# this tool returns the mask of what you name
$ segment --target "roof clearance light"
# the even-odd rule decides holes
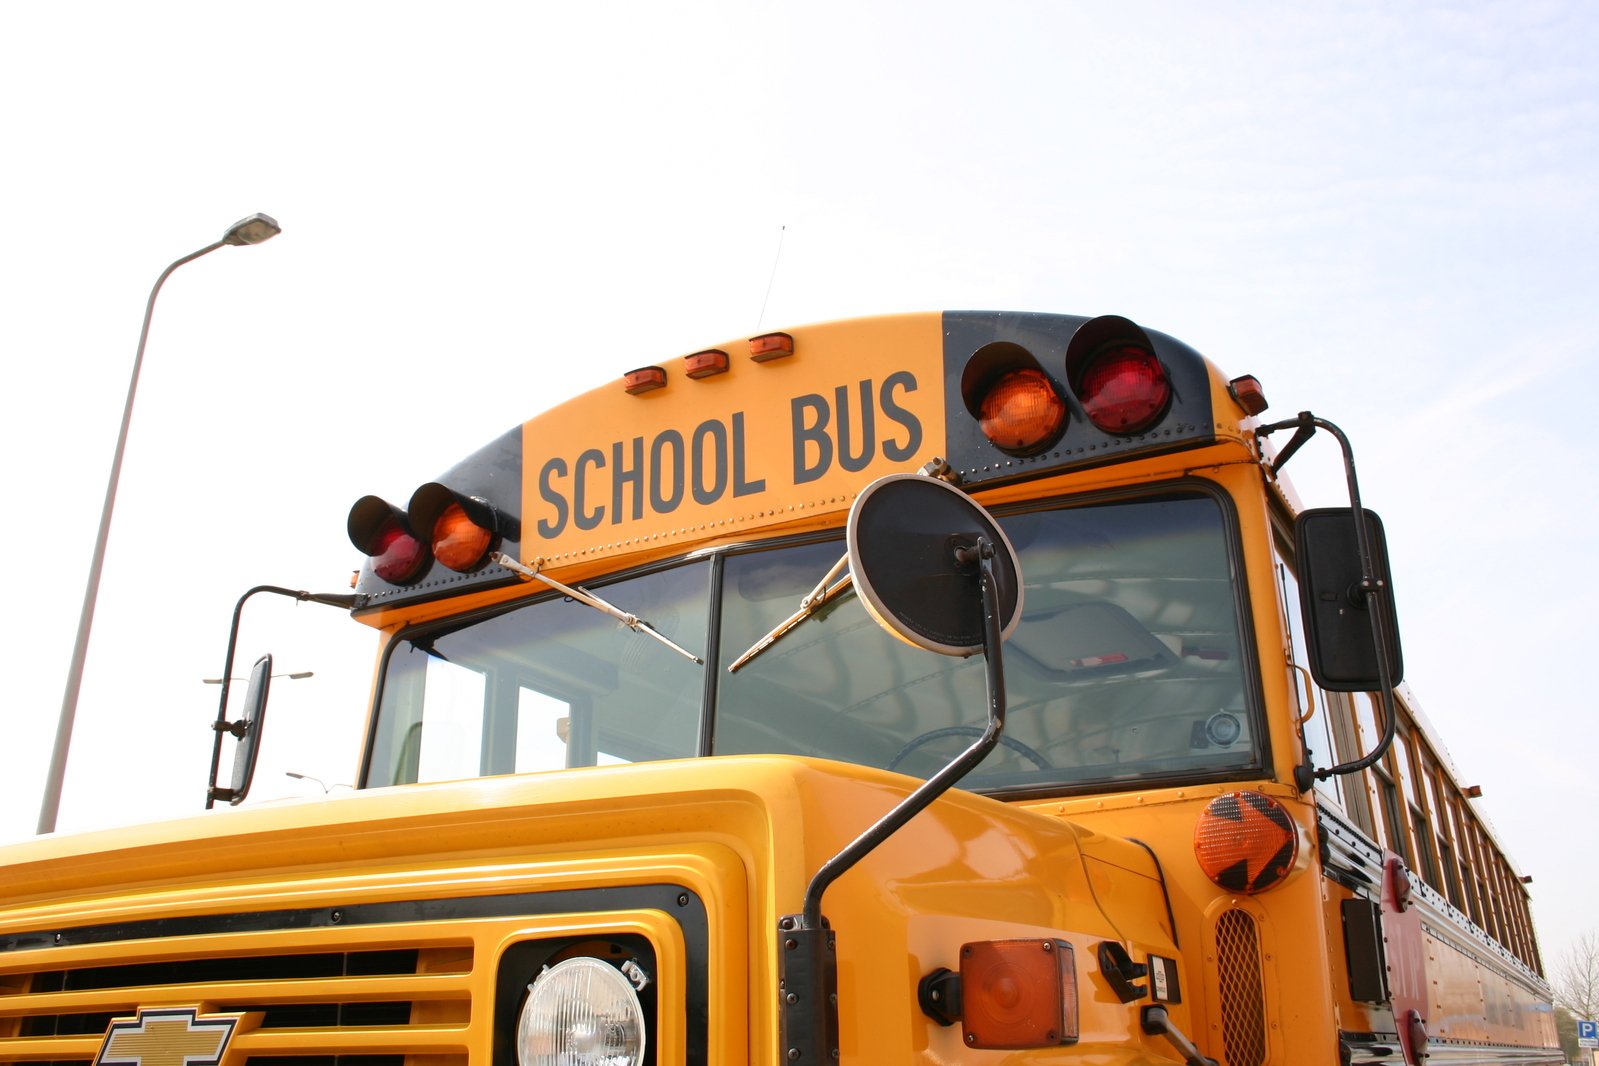
[[[373,573],[385,582],[395,585],[409,584],[422,575],[430,561],[427,546],[411,532],[403,512],[375,495],[362,498],[352,507],[346,528],[353,545],[370,559]]]
[[[717,348],[698,352],[685,357],[685,373],[691,379],[700,379],[724,373],[729,369],[729,355],[724,351]]]
[[[1213,799],[1197,820],[1194,838],[1195,855],[1204,873],[1223,890],[1242,894],[1255,894],[1279,884],[1293,869],[1298,852],[1299,834],[1286,809],[1275,799],[1253,792],[1237,791]]]
[[[1020,368],[1008,372],[996,379],[983,396],[979,405],[979,423],[984,435],[1000,449],[1015,455],[1030,455],[1042,451],[1058,440],[1066,421],[1066,410],[1064,402],[1045,373],[1037,368]]]
[[[646,1037],[644,1012],[634,988],[619,970],[593,957],[574,957],[549,967],[531,983],[519,1018],[516,1035],[516,1054],[520,1066],[637,1066],[644,1060]]]
[[[648,366],[627,372],[624,376],[624,390],[631,395],[638,395],[666,386],[666,371],[658,366]]]
[[[459,572],[469,571],[479,565],[486,557],[493,538],[493,533],[474,522],[459,503],[450,503],[434,522],[432,548],[434,556],[446,567]]]
[[[1171,395],[1170,384],[1163,367],[1152,351],[1135,345],[1115,345],[1098,354],[1082,372],[1078,387],[1079,398],[1091,422],[1102,431],[1120,434],[1138,434],[1153,425],[1165,410]]]
[[[1269,406],[1263,392],[1263,388],[1258,380],[1250,374],[1233,379],[1229,383],[1229,393],[1248,415],[1255,416],[1264,412]]]
[[[1023,1048],[1057,1046],[1075,1042],[1078,1037],[1078,996],[1073,950],[1068,942],[1051,939],[1019,939],[967,943],[961,949],[961,1022],[967,1046],[977,1048]]]
[[[793,355],[795,346],[792,335],[782,332],[776,332],[753,337],[749,342],[751,359],[757,362],[765,362]]]

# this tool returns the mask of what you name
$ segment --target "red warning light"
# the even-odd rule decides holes
[[[1170,384],[1163,366],[1150,350],[1136,345],[1123,344],[1111,347],[1098,354],[1082,372],[1078,387],[1079,398],[1090,421],[1104,432],[1122,434],[1140,433],[1153,425],[1164,413],[1171,395]]]

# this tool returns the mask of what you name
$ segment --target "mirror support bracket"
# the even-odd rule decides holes
[[[984,652],[987,695],[987,725],[978,739],[956,758],[914,790],[820,867],[807,885],[801,913],[781,916],[777,926],[780,1011],[780,1054],[786,1062],[825,1063],[836,1061],[838,1042],[837,956],[835,935],[822,913],[822,897],[829,886],[975,768],[998,745],[1003,731],[1006,706],[1002,660],[1007,610],[1019,616],[1020,599],[1010,606],[1002,602],[1000,569],[1019,597],[1021,578],[1013,549],[983,509],[958,489],[953,491],[980,521],[979,529],[953,532],[945,543],[950,554],[943,562],[951,571],[976,576],[981,603],[980,635],[972,632],[961,647],[940,648],[928,643],[919,646],[946,654],[971,654],[979,645]],[[851,516],[851,568],[866,565],[854,550],[863,502],[874,493],[870,487],[857,501]],[[856,574],[856,587],[873,586],[872,576]],[[873,486],[898,479],[893,474]],[[903,475],[915,483],[924,479],[913,475]]]
[[[1391,651],[1398,634],[1388,633],[1389,616],[1383,600],[1392,596],[1391,589],[1378,580],[1373,548],[1361,501],[1352,446],[1343,431],[1334,424],[1305,411],[1292,418],[1258,427],[1255,432],[1262,437],[1284,429],[1295,429],[1295,434],[1268,467],[1273,477],[1301,446],[1321,428],[1334,436],[1341,448],[1362,577],[1356,591],[1366,602],[1375,643],[1378,687],[1384,718],[1383,734],[1372,751],[1360,758],[1322,769],[1313,769],[1308,762],[1294,768],[1295,785],[1302,792],[1308,791],[1315,781],[1362,771],[1378,762],[1387,752],[1395,737],[1398,717],[1394,689],[1395,664]]]
[[[314,602],[353,610],[365,602],[366,597],[346,594],[318,593],[269,585],[260,585],[247,590],[238,600],[233,612],[224,666],[221,675],[221,690],[217,715],[211,726],[215,734],[209,772],[205,809],[212,809],[217,800],[231,801],[233,790],[219,787],[217,783],[224,733],[242,739],[245,726],[243,722],[231,723],[226,721],[231,679],[242,612],[246,602],[257,593],[270,593],[302,601]]]

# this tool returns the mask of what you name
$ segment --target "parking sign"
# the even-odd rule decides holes
[[[1578,1044],[1580,1048],[1599,1048],[1599,1024],[1591,1020],[1577,1020],[1577,1026]]]

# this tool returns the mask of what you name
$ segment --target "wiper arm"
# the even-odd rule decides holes
[[[501,552],[493,552],[490,557],[493,561],[519,575],[525,580],[538,580],[563,593],[575,601],[590,607],[615,619],[635,632],[640,632],[653,638],[698,665],[704,665],[704,660],[683,648],[636,616],[623,611],[601,598],[582,588],[569,586],[527,567]]]
[[[850,561],[847,551],[826,573],[814,589],[801,600],[799,609],[761,638],[727,667],[731,674],[766,650],[779,639],[815,613],[852,585],[852,575],[848,573],[839,576]]]

